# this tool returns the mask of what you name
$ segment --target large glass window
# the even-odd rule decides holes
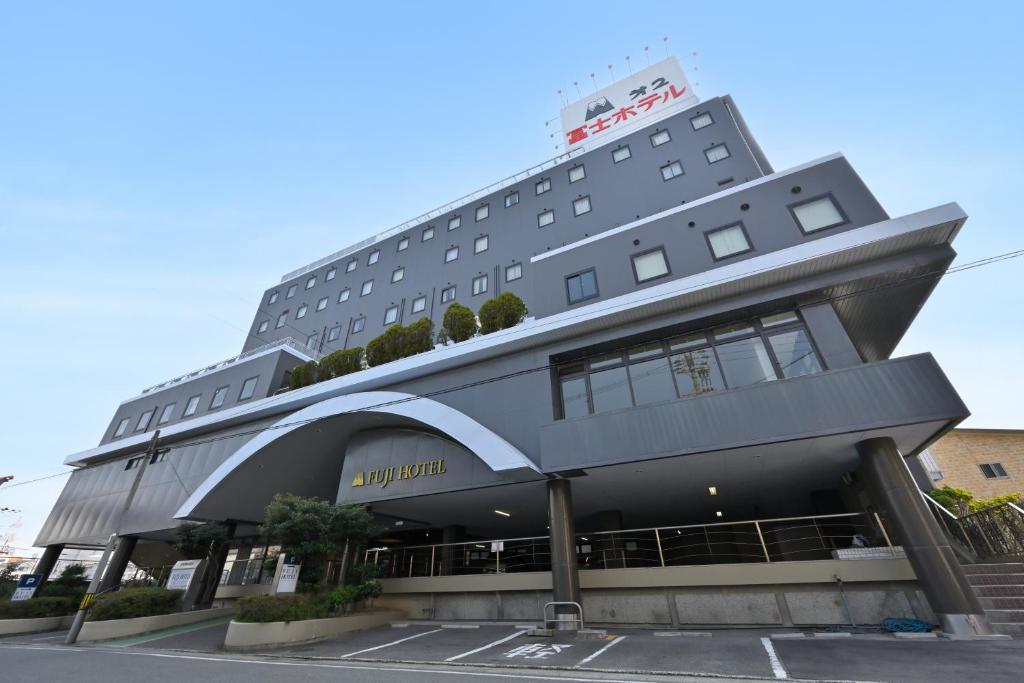
[[[582,376],[577,377],[566,377],[561,380],[561,388],[563,411],[563,418],[571,418],[583,416],[589,414],[589,408],[587,396],[586,378]]]
[[[568,301],[571,304],[586,300],[597,296],[598,292],[596,278],[596,272],[592,269],[566,277]]]
[[[593,409],[595,413],[604,412],[632,406],[632,400],[626,366],[590,373],[591,394],[593,402]]]
[[[771,335],[768,339],[778,361],[780,370],[786,378],[796,377],[821,371],[820,365],[812,347],[809,337],[803,328]]]
[[[728,386],[732,388],[746,386],[776,379],[776,375],[764,344],[760,338],[752,338],[719,345],[715,347]]]
[[[680,397],[684,397],[724,389],[725,385],[714,353],[711,348],[704,348],[671,356],[671,367],[676,379],[676,383]]]
[[[633,390],[636,405],[673,399],[677,397],[669,361],[665,356],[651,360],[629,364],[629,375]]]

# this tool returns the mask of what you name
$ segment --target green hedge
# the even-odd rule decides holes
[[[428,318],[423,318],[407,326],[392,325],[383,333],[368,343],[366,349],[366,356],[367,364],[372,367],[434,349],[433,348],[433,322]]]
[[[79,601],[69,597],[40,597],[18,602],[0,602],[0,619],[21,619],[50,617],[70,615],[77,611]]]
[[[317,381],[324,381],[359,371],[362,367],[363,347],[355,347],[350,349],[335,351],[323,357],[318,364]]]
[[[144,617],[174,613],[180,609],[183,591],[160,588],[129,588],[104,594],[95,599],[89,615],[89,621],[100,621]]]
[[[298,389],[318,382],[318,363],[314,359],[305,363],[297,366],[291,370],[289,378],[289,387],[292,389]]]
[[[453,302],[446,310],[443,319],[442,337],[444,341],[450,340],[456,343],[467,340],[475,335],[477,331],[477,321],[471,309],[457,302]]]
[[[324,618],[329,616],[330,605],[326,597],[313,594],[296,594],[291,595],[257,596],[245,597],[238,600],[235,621],[261,623],[281,621],[288,622]]]
[[[479,309],[480,329],[481,334],[487,334],[512,327],[523,321],[527,314],[527,309],[523,301],[517,296],[510,292],[503,292],[499,295],[485,302]]]

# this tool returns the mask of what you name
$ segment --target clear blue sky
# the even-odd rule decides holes
[[[0,339],[0,472],[25,480],[61,471],[63,456],[97,444],[119,401],[154,383],[238,353],[260,294],[285,272],[555,154],[544,121],[558,114],[557,89],[607,79],[607,64],[625,74],[625,54],[642,66],[644,45],[660,58],[664,35],[704,97],[732,93],[776,170],[837,151],[843,151],[892,216],[957,200],[971,216],[956,244],[961,262],[1024,247],[1016,204],[1022,153],[1021,10],[1018,3],[749,3],[613,2],[423,3],[247,2],[0,2],[0,298],[4,323]],[[1024,428],[1017,391],[1022,384],[1022,259],[950,276],[939,285],[896,355],[932,350],[974,413],[967,425]],[[23,510],[23,516],[0,512],[0,534],[16,532],[15,546],[28,547],[64,483],[59,479],[0,491],[0,505]]]

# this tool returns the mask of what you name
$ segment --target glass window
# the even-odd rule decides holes
[[[332,267],[326,271],[325,277],[325,281],[331,281],[336,278],[337,267]]]
[[[506,282],[510,282],[522,278],[522,263],[516,263],[506,267],[505,274]]]
[[[384,320],[384,325],[388,325],[392,324],[396,322],[398,318],[398,314],[399,310],[397,305],[386,308]]]
[[[504,204],[505,208],[509,208],[519,203],[519,191],[514,191],[507,194],[504,198]]]
[[[664,351],[662,344],[659,341],[631,348],[628,350],[627,355],[630,361],[639,360],[659,355]]]
[[[331,342],[335,341],[340,338],[341,325],[338,325],[331,328],[328,333],[327,341]]]
[[[590,373],[590,381],[594,412],[598,413],[632,406],[632,400],[627,375],[626,366]]]
[[[762,317],[759,319],[763,327],[771,327],[798,322],[798,318],[795,312],[789,311],[785,312]]]
[[[360,317],[353,320],[352,325],[352,333],[358,333],[362,331],[365,327],[365,317]]]
[[[797,329],[769,336],[769,341],[784,377],[789,378],[820,372],[821,367],[805,330]]]
[[[635,279],[637,283],[641,283],[662,277],[670,273],[664,249],[659,247],[659,248],[643,253],[632,256],[632,261]]]
[[[318,333],[314,333],[306,337],[306,346],[311,349],[315,349],[318,339]]]
[[[568,176],[570,184],[583,180],[586,176],[585,167],[581,163],[580,165],[571,167],[568,171]]]
[[[488,218],[489,214],[489,204],[484,204],[484,205],[477,207],[475,213],[475,221],[478,222],[482,221]]]
[[[538,215],[538,227],[545,227],[555,222],[554,210],[548,210],[543,212]]]
[[[753,334],[756,331],[753,325],[746,322],[736,323],[720,327],[713,330],[713,335],[716,340],[726,340]]]
[[[1001,463],[995,462],[994,463],[980,464],[979,467],[986,478],[996,478],[1007,477],[1008,475]]]
[[[163,408],[158,419],[158,425],[167,423],[171,418],[174,409],[177,403],[170,403]]]
[[[489,238],[486,234],[477,238],[474,242],[474,253],[478,254],[487,250],[488,248]]]
[[[397,267],[393,272],[391,278],[391,282],[396,283],[404,279],[404,267]]]
[[[274,291],[270,296],[268,300],[268,305],[273,304],[277,301],[279,296],[279,292],[278,291]]]
[[[373,250],[368,254],[367,259],[367,266],[376,264],[379,260],[380,252],[379,250]]]
[[[258,383],[258,376],[246,379],[243,383],[239,398],[240,401],[249,399],[253,397]]]
[[[585,377],[581,376],[561,378],[560,384],[563,412],[563,418],[572,418],[584,416],[589,414],[589,410]]]
[[[744,253],[752,249],[741,224],[737,224],[705,233],[714,258],[718,260],[734,255]]]
[[[596,297],[598,294],[595,270],[591,269],[578,274],[567,277],[568,300],[570,304]]]
[[[714,122],[710,113],[705,112],[691,118],[690,121],[692,126],[695,131],[713,124]]]
[[[475,296],[486,292],[488,287],[488,278],[486,274],[473,278],[472,283],[473,296]]]
[[[322,311],[327,307],[328,303],[328,298],[323,296],[318,302],[316,306],[316,311]]]
[[[774,370],[762,340],[758,337],[717,345],[715,348],[728,388],[734,388],[746,386],[776,379]]]
[[[346,265],[346,272],[349,273],[353,272],[357,267],[357,263],[358,263],[356,259],[351,259]]]
[[[730,154],[727,148],[724,144],[719,144],[708,149],[704,152],[708,162],[710,164],[729,158]]]
[[[444,259],[446,263],[452,262],[458,259],[459,252],[459,248],[456,246],[448,248],[446,251]]]
[[[426,296],[421,296],[416,298],[412,300],[411,309],[412,313],[418,313],[424,311],[426,307]]]
[[[433,226],[431,226],[424,229],[421,236],[421,241],[424,242],[433,239],[435,231]]]
[[[540,180],[536,182],[535,187],[535,194],[540,195],[547,192],[551,190],[551,182],[550,178],[546,178]]]
[[[316,276],[311,276],[307,281],[305,287],[306,290],[313,288],[316,284],[317,279]]]
[[[461,225],[461,215],[457,215],[449,218],[447,229],[450,231],[459,228]]]
[[[361,287],[361,296],[367,296],[372,292],[373,288],[373,279],[364,282]]]
[[[122,436],[125,432],[130,422],[130,418],[125,417],[118,424],[114,432],[113,437],[118,437]]]
[[[269,324],[269,320],[265,320],[260,322],[257,330],[257,334],[261,334],[267,331]]]
[[[614,150],[612,152],[613,163],[618,163],[627,159],[631,158],[631,151],[629,146],[625,145]]]
[[[656,147],[667,143],[671,140],[671,136],[667,130],[662,130],[656,132],[650,136],[652,147]]]
[[[442,289],[441,294],[441,302],[446,303],[454,300],[456,293],[456,287],[453,285],[446,288]]]
[[[216,389],[211,400],[210,409],[220,408],[224,404],[229,386],[223,386]]]
[[[725,385],[714,354],[710,347],[682,353],[671,357],[671,367],[676,379],[679,395],[683,397],[724,389]]]
[[[663,180],[667,181],[684,174],[684,171],[680,161],[676,160],[660,168],[661,173]]]
[[[296,315],[296,319],[302,319],[306,314],[309,307],[305,304],[301,304],[297,310]]]
[[[841,225],[846,222],[845,218],[831,196],[825,196],[789,207],[802,231],[807,234]]]
[[[188,417],[194,415],[198,407],[199,403],[201,399],[201,394],[190,397],[187,402],[183,413],[183,417]]]
[[[145,458],[143,455],[138,457],[130,458],[126,463],[124,470],[131,470],[137,468],[141,465]]]
[[[341,291],[338,298],[338,303],[343,303],[349,300],[350,296],[350,289],[346,287],[346,288]]]
[[[573,202],[573,206],[574,216],[579,216],[591,212],[591,203],[589,195],[577,198]]]
[[[288,289],[286,293],[286,299],[292,298],[295,294],[297,290],[297,284],[292,284]]]
[[[622,364],[623,362],[623,356],[621,352],[616,352],[614,353],[606,354],[592,358],[590,364],[591,369],[597,369]]]
[[[707,344],[707,338],[705,333],[701,332],[687,335],[669,341],[670,350],[677,350],[687,348],[691,348]]]
[[[667,358],[663,357],[651,360],[629,364],[628,369],[636,405],[668,400],[677,398],[676,391],[672,376],[672,372]]]
[[[402,237],[397,243],[397,247],[396,251],[400,252],[405,250],[408,248],[410,241],[408,237]]]
[[[275,326],[275,329],[278,329],[284,326],[286,323],[288,312],[287,309],[278,316]]]

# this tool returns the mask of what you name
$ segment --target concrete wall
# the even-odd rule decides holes
[[[202,621],[224,617],[233,613],[233,608],[227,607],[138,618],[101,621],[86,621],[77,640],[82,642],[115,639],[147,633],[173,627],[197,623]]]
[[[1024,494],[1024,430],[954,429],[930,446],[929,450],[943,474],[943,479],[933,482],[936,487],[947,485],[966,489],[981,499],[1013,493]],[[990,479],[983,476],[979,464],[1001,463],[1008,476]]]
[[[339,635],[343,633],[380,627],[407,617],[400,610],[387,610],[352,614],[339,617],[289,622],[247,623],[234,621],[230,622],[224,644],[225,649],[234,650],[256,649],[310,642]]]

